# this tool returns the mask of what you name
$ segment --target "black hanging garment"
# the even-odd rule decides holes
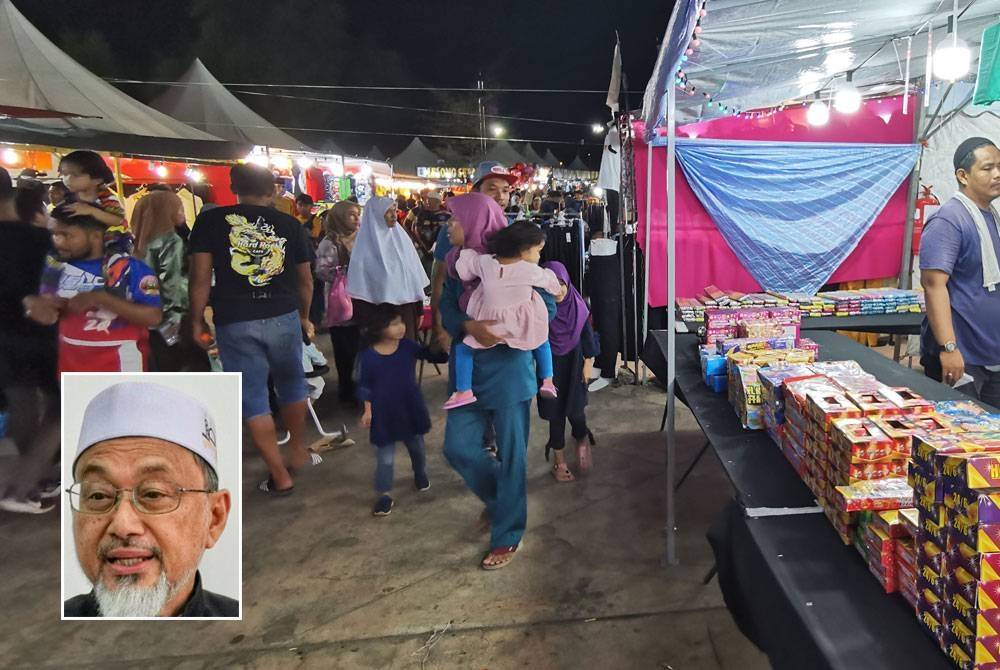
[[[644,345],[646,334],[642,332],[643,306],[646,300],[644,282],[645,273],[644,266],[645,261],[643,251],[638,245],[634,234],[619,236],[618,252],[623,258],[624,267],[623,278],[625,293],[624,311],[625,315],[625,324],[623,344],[619,350],[625,361],[637,361],[640,352]],[[635,289],[633,293],[633,271],[632,260],[633,250],[635,254]],[[639,351],[636,351],[636,328],[641,332],[638,344]]]
[[[579,222],[575,222],[570,225],[555,225],[543,226],[546,236],[546,243],[541,253],[540,262],[558,261],[565,266],[572,282],[577,289],[582,292],[583,286],[583,273],[582,262],[585,242],[581,234],[581,228]]]
[[[595,366],[601,370],[601,376],[610,379],[615,377],[617,369],[617,356],[622,347],[622,308],[620,259],[618,255],[600,256],[591,255],[588,274],[588,290],[594,327],[600,341],[600,352],[595,361]]]

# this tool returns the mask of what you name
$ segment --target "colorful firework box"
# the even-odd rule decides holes
[[[889,510],[912,506],[913,493],[905,479],[898,477],[891,477],[886,479],[861,481],[847,485],[834,486],[837,496],[837,508],[845,512]]]

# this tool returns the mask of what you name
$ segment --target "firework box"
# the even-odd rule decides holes
[[[916,508],[908,507],[898,510],[900,524],[910,538],[916,538],[919,528],[919,513]]]
[[[888,401],[900,408],[909,414],[928,414],[935,412],[935,406],[933,402],[929,401],[910,389],[903,387],[895,387],[881,386],[878,390],[881,395],[885,397]]]
[[[961,517],[951,516],[948,521],[948,525],[945,530],[947,538],[951,539],[956,544],[965,544],[981,554],[1000,553],[1000,525],[984,525],[976,524]]]
[[[848,399],[860,408],[864,416],[889,416],[901,414],[903,411],[877,390],[869,392],[848,391],[846,395]]]
[[[726,356],[735,353],[747,353],[771,350],[780,350],[793,349],[795,345],[795,337],[785,337],[742,338],[723,339],[716,342],[718,354]]]
[[[942,646],[945,629],[943,623],[946,605],[944,600],[932,589],[922,582],[922,578],[918,577],[917,584],[917,597],[916,610],[919,621]]]
[[[918,465],[935,476],[945,476],[944,465],[949,457],[982,454],[986,455],[985,463],[997,461],[990,456],[991,451],[1000,451],[1000,441],[990,439],[988,435],[972,434],[942,434],[936,433],[929,435],[915,434],[912,455],[913,461]],[[951,468],[956,474],[951,478],[961,480],[960,471],[965,470],[960,462],[954,461]],[[991,488],[972,486],[969,488]]]
[[[889,510],[874,513],[869,522],[874,528],[880,529],[893,539],[898,539],[906,536],[906,531],[903,526],[901,520],[900,510]]]
[[[970,489],[946,480],[944,487],[944,503],[947,508],[957,514],[965,517],[974,522],[984,524],[1000,524],[1000,492],[994,491],[979,491]]]
[[[993,489],[1000,488],[1000,451],[955,454],[943,458],[939,471],[945,480],[954,483],[973,489]]]
[[[947,519],[943,505],[935,509],[934,513],[930,514],[918,508],[920,524],[918,532],[918,540],[920,537],[920,533],[924,533],[940,547],[945,548],[947,544],[948,530]]]
[[[834,420],[848,418],[857,418],[861,416],[861,410],[840,393],[825,393],[813,391],[806,394],[809,410],[812,418],[822,426],[827,431],[831,430]]]
[[[858,463],[869,462],[877,462],[889,459],[907,458],[909,453],[898,453],[898,443],[886,435],[870,418],[849,418],[834,420],[832,436],[834,444],[846,453],[852,462]]]
[[[871,481],[862,481],[848,485],[835,486],[836,495],[835,504],[837,509],[845,512],[868,511],[878,511],[910,507],[912,503],[912,490],[907,484],[905,479],[897,477]]]
[[[1000,667],[996,653],[1000,646],[1000,636],[984,634],[979,634],[972,628],[968,626],[964,619],[951,617],[950,612],[946,615],[947,623],[947,631],[945,637],[945,651],[951,656],[956,646],[963,652],[967,661],[963,660],[964,664],[971,662],[969,667],[982,669],[986,663]]]
[[[933,567],[920,562],[922,557],[918,554],[917,579],[917,584],[918,592],[929,591],[933,593],[943,606],[946,600],[947,577],[943,576],[933,569]]]
[[[921,533],[916,540],[915,544],[917,564],[921,569],[926,566],[931,568],[940,580],[941,575],[946,574],[946,559],[947,553],[944,547],[938,544],[936,539],[925,533]],[[928,581],[934,582],[929,576],[924,576]]]
[[[891,537],[881,529],[875,527],[870,523],[864,527],[861,536],[867,548],[867,555],[870,560],[875,559],[876,563],[891,572],[895,571],[894,564],[895,544]]]

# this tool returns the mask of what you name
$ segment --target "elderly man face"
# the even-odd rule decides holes
[[[209,489],[202,465],[191,451],[159,438],[128,437],[102,441],[82,453],[75,467],[74,477],[84,488],[78,507],[85,511],[89,501],[98,508],[120,489],[117,505],[102,513],[73,512],[73,522],[76,551],[83,571],[92,583],[104,616],[170,616],[176,614],[190,596],[197,568],[204,551],[214,545],[224,530],[230,507],[229,491],[203,492],[176,489]],[[109,614],[105,603],[141,602],[143,611],[119,611]],[[180,496],[177,509],[160,514],[147,513],[171,507],[161,502],[163,494]],[[134,494],[148,510],[140,511],[132,500]]]

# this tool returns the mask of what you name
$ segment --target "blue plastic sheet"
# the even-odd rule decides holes
[[[677,157],[689,183],[740,261],[764,289],[813,294],[820,289],[855,248],[893,194],[911,172],[921,151],[918,145],[834,144],[700,140],[692,141],[677,140]]]

